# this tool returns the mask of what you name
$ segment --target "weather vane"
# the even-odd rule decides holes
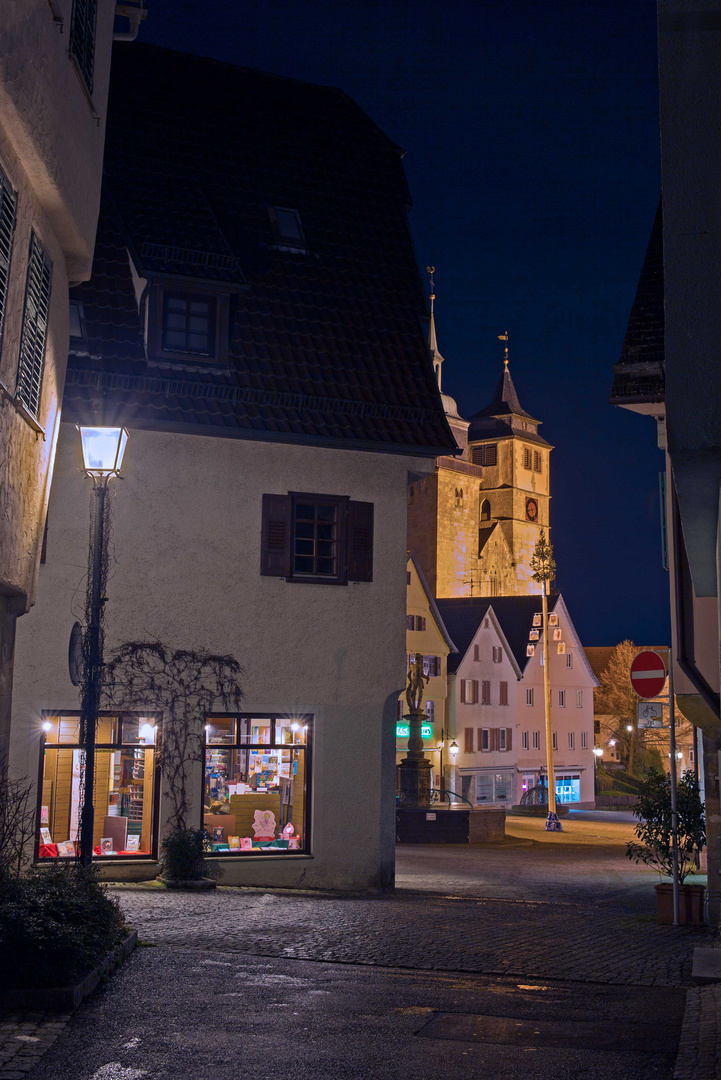
[[[506,343],[504,349],[504,364],[505,370],[508,370],[509,360],[509,351],[508,347],[509,333],[507,329],[504,334],[498,335],[498,339]]]
[[[433,314],[433,309],[435,297],[434,275],[435,271],[435,266],[427,266],[426,270],[430,277],[430,293],[431,311]]]

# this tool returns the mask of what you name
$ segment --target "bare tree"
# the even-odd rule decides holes
[[[26,862],[29,861],[28,846],[35,833],[35,821],[36,813],[34,785],[26,778],[10,779],[7,755],[0,757],[0,879],[15,876],[19,877]]]
[[[202,650],[173,650],[159,642],[126,642],[118,647],[105,667],[103,689],[106,706],[115,711],[162,715],[156,756],[171,803],[170,826],[173,831],[188,830],[192,798],[192,776],[202,759],[203,729],[206,716],[219,708],[230,711],[238,710],[242,699],[240,680],[243,672],[239,663],[232,655],[215,655]]]

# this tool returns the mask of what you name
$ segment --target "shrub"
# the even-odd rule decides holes
[[[189,829],[187,830],[177,830],[171,833],[161,841],[161,876],[171,881],[182,881],[197,880],[203,877],[205,872],[204,859],[204,832],[200,829]]]
[[[122,913],[116,900],[108,897],[93,868],[56,865],[33,870],[26,878],[6,878],[0,885],[0,988],[52,987],[72,984],[91,970],[111,948],[120,943],[127,934]]]
[[[650,771],[644,782],[634,812],[639,821],[634,831],[641,843],[631,842],[627,844],[626,854],[629,859],[652,866],[664,875],[671,876],[673,871],[671,824],[671,800],[670,777],[656,771]],[[699,784],[692,771],[685,771],[677,784],[677,827],[679,874],[680,882],[695,869],[695,854],[703,848],[706,841],[705,830],[704,805],[700,799]]]

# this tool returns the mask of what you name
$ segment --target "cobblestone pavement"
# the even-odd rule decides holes
[[[168,945],[239,952],[260,956],[365,965],[642,985],[674,986],[689,985],[693,945],[710,942],[707,929],[660,927],[651,916],[615,912],[588,905],[458,898],[398,894],[385,898],[334,898],[222,888],[211,894],[183,894],[145,890],[116,890],[129,923],[138,929],[141,940]]]
[[[23,1080],[53,1043],[65,1027],[71,1016],[64,1014],[25,1011],[15,1013],[5,1013],[0,1020],[0,1080]]]

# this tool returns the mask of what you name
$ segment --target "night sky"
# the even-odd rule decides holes
[[[669,640],[668,575],[662,570],[657,477],[663,466],[652,420],[608,405],[608,397],[660,191],[654,0],[444,0],[206,0],[147,0],[150,14],[139,35],[142,40],[345,90],[406,153],[404,163],[413,201],[410,222],[421,270],[435,264],[438,344],[445,359],[443,389],[454,396],[464,417],[488,404],[502,368],[502,346],[496,336],[508,328],[512,373],[522,406],[543,422],[541,433],[553,444],[551,524],[560,586],[584,645],[613,644],[628,636],[638,643],[660,644]]]

